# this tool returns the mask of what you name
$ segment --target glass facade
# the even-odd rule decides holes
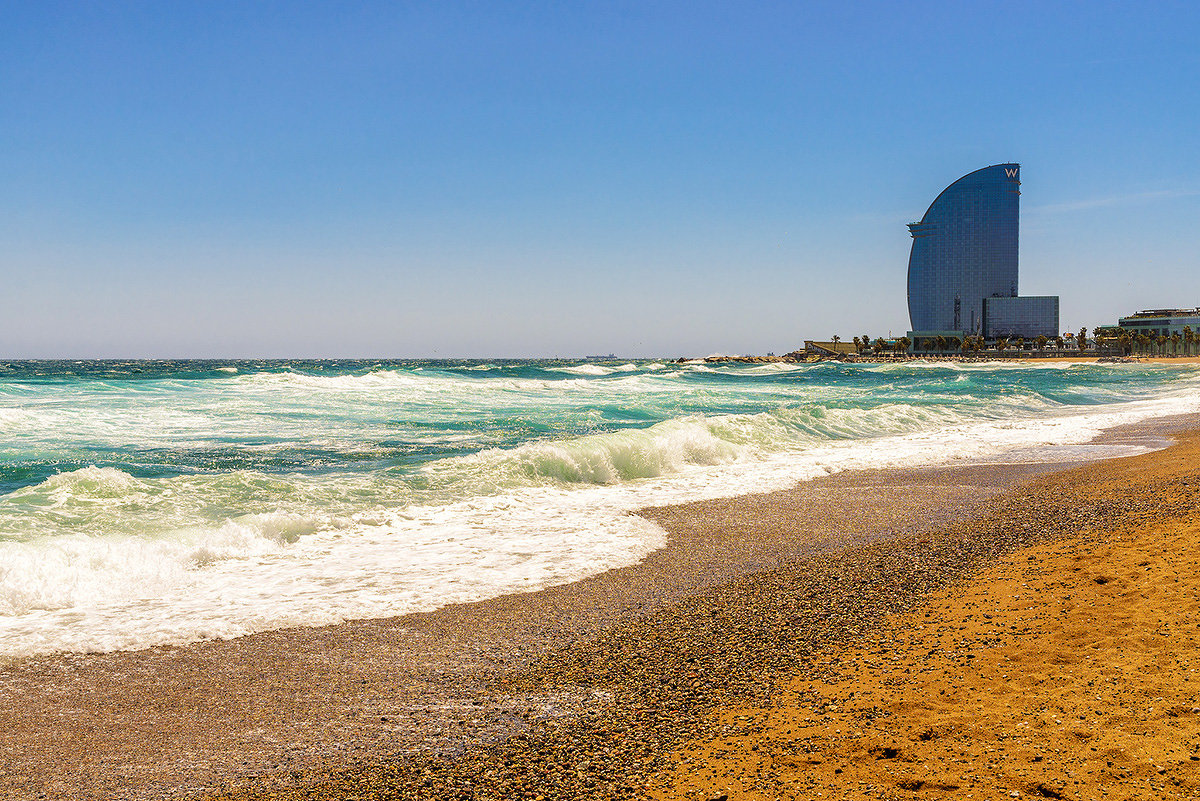
[[[991,165],[956,180],[934,200],[920,222],[908,224],[913,240],[908,273],[908,302],[913,331],[951,330],[984,335],[984,298],[1013,297],[1018,294],[1018,245],[1020,164]]]
[[[1055,296],[1030,296],[1026,297],[990,297],[984,299],[984,336],[989,339],[1021,337],[1027,339],[1032,339],[1038,336],[1054,337],[1058,332],[1059,310],[1059,298]]]

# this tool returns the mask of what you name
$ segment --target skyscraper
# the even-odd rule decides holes
[[[1056,335],[1058,326],[1058,297],[1018,298],[1018,252],[1020,164],[1010,163],[989,166],[963,176],[940,193],[919,222],[908,224],[913,240],[908,272],[908,303],[914,338],[932,334],[981,334],[987,337]]]

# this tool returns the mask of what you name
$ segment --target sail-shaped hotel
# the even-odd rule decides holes
[[[1059,323],[1059,300],[1057,296],[1019,297],[1018,292],[1018,252],[1020,164],[1010,163],[989,166],[963,176],[940,193],[919,222],[908,224],[913,240],[908,272],[908,302],[912,329],[908,336],[914,341],[941,336],[960,338],[965,335],[981,335],[986,338],[1056,336]]]

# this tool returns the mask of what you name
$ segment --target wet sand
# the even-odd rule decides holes
[[[1036,479],[1056,466],[995,465],[843,474],[800,485],[789,491],[644,511],[669,531],[669,545],[638,565],[558,588],[391,619],[265,633],[235,640],[137,652],[27,660],[0,670],[0,791],[13,798],[330,797],[473,798],[628,797],[661,785],[675,749],[720,731],[714,708],[775,698],[795,674],[815,678],[829,670],[829,655],[857,643],[887,618],[1019,547],[1075,533],[1072,521],[1117,519],[1128,510],[1106,497],[1079,497],[1069,473]],[[1198,421],[1176,419],[1121,433],[1121,437],[1153,437]]]

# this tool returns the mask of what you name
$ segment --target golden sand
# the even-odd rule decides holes
[[[1200,787],[1200,510],[1186,509],[1171,516],[1132,521],[1012,553],[967,584],[935,593],[921,609],[889,620],[889,627],[863,645],[835,655],[837,679],[827,682],[796,678],[771,707],[722,708],[717,714],[728,735],[690,745],[676,754],[673,772],[662,779],[652,797],[662,799],[905,798],[1198,798]],[[1095,494],[1152,493],[1164,501],[1200,482],[1200,438],[1193,433],[1169,451],[1110,462],[1096,472]]]

